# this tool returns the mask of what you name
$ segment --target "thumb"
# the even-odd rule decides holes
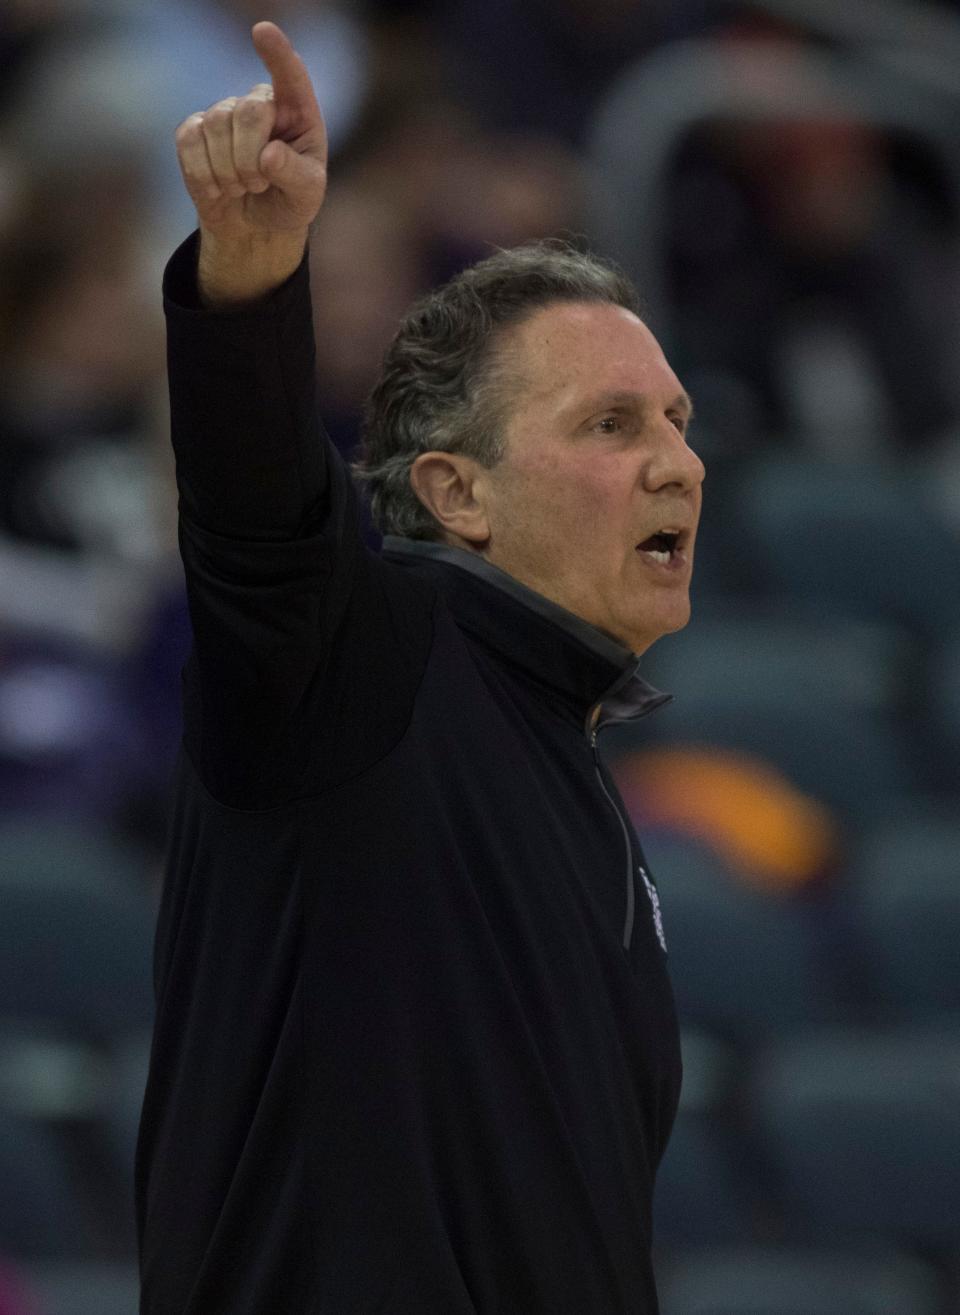
[[[273,139],[264,145],[259,158],[259,167],[262,173],[275,185],[281,185],[281,180],[285,182],[290,169],[291,159],[296,153],[288,144],[279,139]]]
[[[294,203],[302,202],[306,207],[313,203],[318,206],[322,198],[325,185],[326,171],[322,163],[307,153],[300,153],[281,139],[274,139],[265,145],[259,157],[259,169],[268,182],[282,192]]]

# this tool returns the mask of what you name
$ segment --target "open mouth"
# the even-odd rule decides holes
[[[675,559],[680,547],[681,531],[677,530],[665,529],[654,534],[641,543],[637,545],[637,550],[643,553],[652,560],[662,565],[668,565]]]

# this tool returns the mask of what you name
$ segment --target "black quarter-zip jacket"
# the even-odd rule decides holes
[[[470,552],[389,538],[379,556],[363,547],[351,477],[318,430],[307,268],[255,308],[213,313],[197,307],[194,238],[173,256],[166,277],[172,420],[180,493],[180,535],[195,642],[183,679],[184,726],[155,949],[156,1024],[135,1169],[144,1315],[655,1315],[657,1304],[650,1256],[653,1179],[674,1119],[681,1081],[678,1034],[656,899],[636,837],[595,747],[604,723],[640,717],[665,700],[637,676],[635,656]]]

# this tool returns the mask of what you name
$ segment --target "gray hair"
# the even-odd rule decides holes
[[[502,456],[511,391],[508,367],[495,350],[502,331],[554,302],[607,302],[640,314],[639,296],[628,278],[610,263],[559,240],[543,240],[500,251],[461,272],[448,283],[420,298],[407,313],[384,357],[382,370],[365,409],[360,457],[352,471],[369,496],[373,521],[382,533],[417,539],[437,539],[441,528],[416,495],[410,483],[410,469],[418,456],[429,451],[460,452],[491,468]]]

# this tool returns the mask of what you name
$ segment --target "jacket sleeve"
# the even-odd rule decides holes
[[[311,718],[322,717],[323,668],[367,554],[362,546],[356,498],[348,472],[322,432],[317,414],[314,343],[307,262],[270,297],[250,308],[214,312],[200,307],[196,279],[196,234],[172,256],[164,280],[172,434],[179,492],[179,535],[195,644],[183,674],[184,746],[207,789],[221,802],[243,808],[273,806],[303,792]]]

